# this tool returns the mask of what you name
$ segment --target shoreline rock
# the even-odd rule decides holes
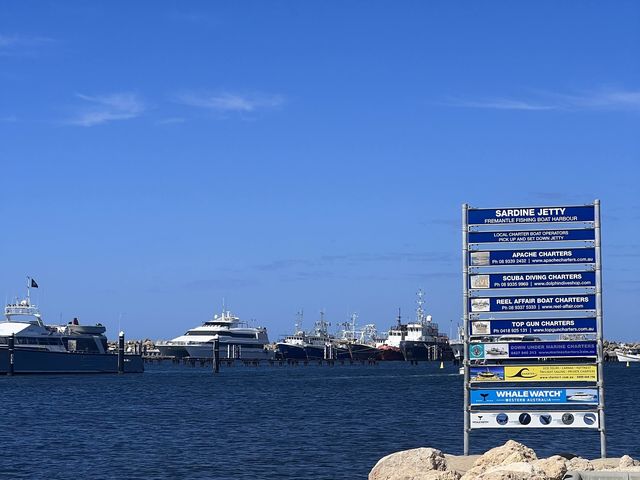
[[[640,472],[640,462],[626,455],[619,459],[614,458],[590,460],[570,455],[556,455],[546,458],[538,458],[534,450],[518,442],[509,439],[504,445],[491,449],[482,455],[460,456],[445,454],[441,451],[433,448],[419,448],[393,453],[380,459],[369,473],[368,480],[562,480],[567,472],[588,471],[611,471]]]

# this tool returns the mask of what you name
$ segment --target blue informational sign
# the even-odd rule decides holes
[[[591,263],[595,263],[595,248],[577,248],[575,249],[536,249],[514,250],[482,251],[469,253],[469,264],[471,267],[490,266],[510,266],[560,264]]]
[[[595,229],[558,229],[556,230],[537,230],[493,232],[469,232],[469,243],[507,243],[530,242],[567,241],[595,240]]]
[[[473,274],[469,276],[469,289],[491,289],[514,288],[545,288],[568,287],[595,287],[596,283],[596,276],[595,272],[542,272],[538,273],[512,273],[490,274]]]
[[[474,297],[469,299],[469,309],[471,313],[490,312],[525,312],[538,311],[561,310],[592,310],[596,308],[595,295],[586,294],[572,295],[561,295],[528,296],[518,297],[486,297],[478,298]]]
[[[501,405],[524,404],[564,404],[587,405],[598,404],[599,398],[597,388],[525,388],[523,389],[493,389],[471,390],[470,400],[472,405]]]
[[[469,345],[469,358],[472,360],[493,360],[514,359],[537,358],[580,357],[595,357],[597,354],[596,341],[564,341],[544,342],[538,341],[536,342],[487,343],[473,343]]]
[[[596,318],[566,318],[559,319],[549,318],[547,319],[500,320],[494,320],[474,321],[470,322],[470,335],[521,335],[552,334],[577,333],[582,334],[597,333],[597,325]]]
[[[468,209],[468,224],[493,225],[531,223],[556,223],[590,221],[594,221],[595,217],[594,206],[575,206],[571,207],[530,207],[498,209]]]

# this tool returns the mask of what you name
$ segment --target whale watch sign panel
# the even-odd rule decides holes
[[[592,405],[598,405],[598,392],[596,388],[548,388],[497,389],[485,389],[471,390],[471,405],[501,405],[524,404],[559,404]]]
[[[604,413],[602,389],[602,333],[600,249],[600,205],[598,201],[588,205],[482,208],[463,206],[463,253],[465,341],[465,451],[467,455],[470,432],[475,429],[494,428],[600,428]],[[604,455],[606,443],[601,429],[601,446]],[[550,388],[549,381],[559,386]],[[526,409],[535,404],[535,411]]]

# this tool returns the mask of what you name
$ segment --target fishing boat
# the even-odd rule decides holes
[[[405,338],[401,341],[399,346],[404,356],[406,361],[447,360],[452,360],[454,356],[447,335],[440,333],[438,324],[432,321],[432,315],[426,315],[423,307],[425,303],[424,298],[424,293],[420,288],[417,293],[416,321],[407,324],[407,332]]]
[[[339,349],[338,355],[345,351],[350,359],[356,361],[364,361],[377,360],[381,352],[376,346],[376,342],[378,338],[376,326],[373,324],[367,324],[360,330],[357,329],[357,321],[358,315],[354,313],[350,316],[350,321],[341,324],[344,328],[340,333],[338,338],[335,343]]]
[[[398,308],[398,315],[396,318],[396,324],[389,329],[385,340],[380,342],[376,345],[379,352],[379,359],[385,361],[404,361],[405,358],[400,348],[400,343],[406,338],[407,330],[407,326],[401,322],[401,312]]]

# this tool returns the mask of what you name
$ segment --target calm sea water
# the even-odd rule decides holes
[[[32,376],[0,377],[0,404],[3,414],[2,454],[0,458],[0,478],[193,479],[364,479],[378,458],[395,451],[422,446],[435,447],[449,453],[462,453],[462,378],[451,364],[440,370],[437,363],[414,366],[394,362],[375,366],[239,367],[225,368],[215,377],[207,368],[152,364],[142,375]],[[605,367],[609,456],[631,455],[640,458],[640,444],[637,440],[640,426],[640,365],[611,364]],[[475,454],[514,438],[534,448],[541,456],[565,451],[593,457],[599,456],[599,433],[561,429],[552,431],[526,430],[473,433],[472,446]]]

